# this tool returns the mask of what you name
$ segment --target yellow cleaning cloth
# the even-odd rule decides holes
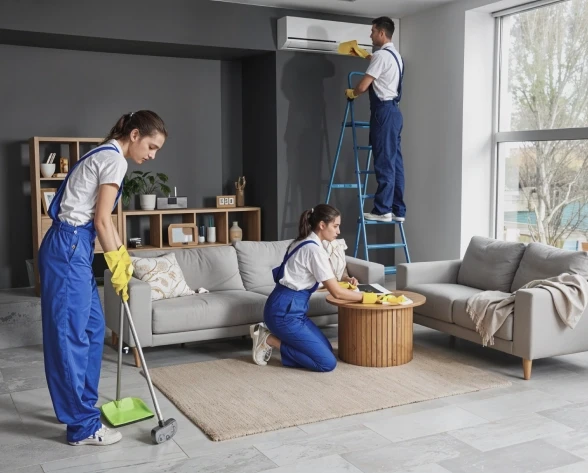
[[[338,49],[338,54],[348,55],[352,55],[352,50],[358,57],[365,58],[369,56],[369,52],[359,46],[356,40],[344,42],[339,44]]]
[[[412,303],[412,300],[408,299],[405,295],[396,296],[389,294],[385,294],[387,295],[382,295],[378,297],[377,303],[393,305],[406,305]]]

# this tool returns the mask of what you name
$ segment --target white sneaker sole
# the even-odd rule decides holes
[[[116,434],[118,435],[113,435],[108,439],[105,438],[103,441],[99,441],[96,439],[86,439],[76,442],[69,442],[70,445],[75,446],[108,446],[114,444],[118,442],[122,439],[122,435],[120,432]]]
[[[391,217],[387,217],[389,218],[378,216],[369,215],[364,215],[364,219],[366,220],[377,221],[388,222],[390,222],[394,219]]]
[[[259,336],[263,333],[262,324],[255,324],[250,327],[250,334],[252,338],[253,342],[252,351],[252,360],[257,364],[261,366],[267,365],[267,362],[258,362],[255,356],[257,349],[259,345]],[[255,330],[258,326],[261,329]]]

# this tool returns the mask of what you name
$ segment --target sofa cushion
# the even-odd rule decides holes
[[[419,284],[406,288],[407,291],[411,291],[422,295],[426,297],[425,304],[414,309],[414,311],[422,315],[453,324],[453,305],[455,300],[466,300],[473,295],[482,292],[478,289],[456,284],[435,283],[437,284]]]
[[[154,334],[174,333],[231,326],[251,324],[263,321],[263,311],[267,298],[259,294],[239,290],[200,294],[179,298],[153,302],[152,309],[153,313],[152,328]]]
[[[138,257],[131,257],[133,268],[133,275],[151,286],[151,300],[154,301],[179,297],[194,295],[194,291],[188,287],[181,269],[173,252],[159,257],[152,258]]]
[[[511,292],[518,290],[524,285],[534,280],[544,279],[557,276],[563,273],[579,274],[588,279],[588,252],[564,250],[540,243],[533,242],[529,244],[526,249],[517,271],[511,287]]]
[[[184,274],[186,281],[190,288],[195,289],[203,287],[211,291],[244,290],[243,282],[239,273],[236,251],[232,246],[219,246],[214,247],[167,250],[145,250],[134,252],[130,252],[132,256],[146,257],[160,256],[167,253],[175,253],[178,263]]]
[[[509,293],[517,269],[525,251],[525,244],[521,243],[501,241],[483,237],[475,236],[471,240],[464,256],[458,275],[457,284],[485,290],[495,290]]]
[[[345,252],[348,248],[344,239],[336,239],[332,241],[323,240],[322,243],[329,257],[329,260],[334,274],[338,281],[341,281],[347,265],[346,256]]]
[[[236,251],[239,269],[244,286],[248,290],[253,290],[260,287],[269,286],[273,288],[275,284],[273,278],[272,269],[280,265],[289,246],[292,240],[283,240],[285,241],[262,242],[240,241],[233,244]]]
[[[474,322],[471,319],[466,310],[467,297],[455,300],[453,306],[453,322],[457,325],[470,330],[476,331]],[[513,316],[511,314],[493,336],[508,341],[513,341]]]
[[[322,315],[330,315],[339,313],[337,307],[327,302],[326,298],[329,293],[325,290],[320,290],[312,293],[309,303],[309,309],[307,315],[310,317]],[[256,288],[252,291],[269,297],[275,286],[275,283],[274,285]]]

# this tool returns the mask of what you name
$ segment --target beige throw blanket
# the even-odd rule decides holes
[[[521,287],[521,289],[536,288],[542,288],[550,292],[556,312],[565,324],[572,329],[576,326],[588,304],[588,282],[581,275],[564,273],[556,277],[532,281]],[[502,325],[508,316],[514,313],[515,293],[508,293],[497,291],[485,291],[468,298],[466,306],[466,311],[476,326],[476,330],[482,337],[483,346],[494,344],[494,335]]]

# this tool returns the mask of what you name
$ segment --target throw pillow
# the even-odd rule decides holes
[[[147,258],[131,257],[134,269],[133,275],[139,279],[150,284],[151,288],[151,297],[153,301],[191,295],[195,295],[195,291],[189,288],[186,282],[182,271],[173,252],[159,257]]]
[[[323,240],[323,246],[327,253],[334,273],[338,281],[340,282],[346,267],[346,263],[345,250],[348,248],[346,244],[344,239],[337,239],[330,242],[326,240]]]

